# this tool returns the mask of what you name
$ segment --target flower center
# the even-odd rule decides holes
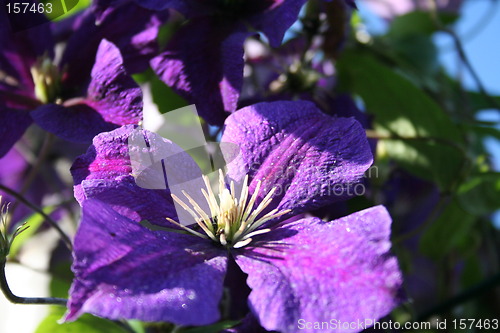
[[[272,219],[276,218],[289,212],[290,210],[279,211],[275,209],[265,214],[261,214],[264,210],[271,202],[276,188],[273,188],[257,206],[256,201],[258,197],[261,185],[259,180],[254,192],[249,199],[248,175],[245,178],[238,197],[235,190],[235,183],[231,181],[229,188],[226,188],[225,179],[221,170],[219,170],[219,192],[217,197],[213,192],[208,177],[203,176],[206,189],[200,189],[207,202],[210,210],[210,217],[186,192],[182,192],[192,206],[190,207],[179,198],[172,194],[172,198],[188,212],[189,212],[204,232],[204,234],[182,225],[168,217],[167,220],[195,235],[204,238],[209,238],[218,243],[229,248],[239,248],[247,245],[252,241],[252,237],[261,234],[269,232],[271,229],[259,229],[264,223]]]
[[[60,91],[60,74],[58,68],[52,62],[50,58],[44,56],[44,57],[39,58],[31,69],[31,72],[35,87],[35,94],[38,99],[44,103],[54,102],[56,99]]]

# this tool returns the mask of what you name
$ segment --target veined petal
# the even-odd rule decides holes
[[[74,24],[74,31],[65,48],[61,62],[61,68],[66,70],[63,79],[63,83],[69,86],[74,90],[78,87],[83,90],[87,81],[94,62],[96,53],[102,39],[107,39],[116,45],[123,54],[125,67],[130,74],[140,72],[146,69],[149,61],[157,51],[157,36],[160,26],[168,16],[168,12],[161,12],[151,11],[131,3],[112,10],[100,24],[96,25],[96,19],[91,9],[84,12]],[[123,22],[134,22],[134,24],[123,24]]]
[[[151,61],[151,66],[163,81],[191,103],[196,104],[199,113],[209,124],[221,125],[229,112],[235,112],[243,80],[243,44],[245,39],[252,34],[242,25],[228,23],[224,25],[214,23],[212,19],[197,19],[187,24],[178,31],[168,45],[165,51]]]
[[[117,125],[106,122],[102,116],[91,107],[84,103],[81,103],[66,107],[56,104],[45,104],[32,111],[30,114],[36,124],[45,130],[54,134],[63,139],[76,143],[89,143],[95,135],[115,129]]]
[[[125,71],[123,64],[123,60],[117,47],[106,40],[102,40],[96,58],[96,63],[92,71],[92,80],[88,88],[87,99],[68,101],[63,106],[54,104],[44,105],[32,112],[32,117],[38,125],[64,139],[75,143],[89,143],[94,136],[102,132],[108,132],[122,125],[137,124],[142,120],[142,91],[135,82]]]
[[[94,138],[93,143],[85,154],[76,159],[71,169],[75,185],[75,198],[81,203],[87,199],[97,198],[111,206],[124,215],[136,221],[147,220],[153,223],[162,224],[166,223],[165,217],[175,218],[175,209],[168,189],[146,190],[137,185],[133,173],[128,144],[128,139],[136,130],[131,124],[107,133],[102,133]],[[163,173],[155,177],[163,180]]]
[[[309,218],[282,225],[273,232],[261,237],[252,247],[245,248],[240,254],[236,255],[236,261],[248,276],[247,283],[252,290],[249,299],[249,306],[264,328],[289,333],[302,331],[298,325],[300,318],[307,322],[329,322],[333,319],[343,322],[356,322],[367,318],[378,319],[389,313],[401,300],[399,293],[402,282],[402,276],[395,257],[389,255],[391,218],[384,207],[377,206],[331,222],[324,222],[316,218]],[[332,328],[323,328],[316,332],[331,332]],[[357,332],[361,329],[352,329],[341,332]]]
[[[219,320],[218,304],[221,299],[227,260],[225,252],[212,246],[210,242],[193,236],[166,232],[154,232],[122,216],[103,203],[95,200],[89,200],[84,203],[81,223],[74,242],[74,263],[72,268],[75,276],[71,289],[66,320],[74,320],[80,315],[85,312],[112,319],[137,319],[145,321],[164,321],[182,325],[206,325]]]
[[[0,90],[6,90],[12,92],[17,92],[32,97],[34,96],[34,86],[30,70],[37,58],[42,56],[53,57],[53,53],[54,43],[52,37],[50,26],[47,19],[43,14],[28,12],[22,15],[7,15],[6,10],[1,10],[0,15]],[[30,0],[25,3],[33,3],[35,2]],[[6,75],[9,79],[5,80]]]
[[[298,19],[298,15],[300,10],[307,0],[277,0],[267,1],[260,0],[254,2],[259,6],[259,2],[264,4],[268,7],[260,13],[249,18],[249,20],[253,27],[260,31],[262,31],[269,39],[270,44],[274,47],[278,47],[282,41],[285,33],[292,24]]]
[[[133,0],[134,3],[142,7],[150,10],[159,11],[169,9],[174,9],[189,18],[194,16],[207,15],[211,14],[215,6],[198,0]],[[93,2],[92,7],[96,15],[98,21],[102,21],[107,15],[120,6],[132,2],[129,0],[98,0]]]
[[[89,86],[86,103],[91,106],[101,114],[106,121],[117,125],[138,124],[142,119],[142,93],[140,88],[130,76],[128,76],[124,68],[123,59],[118,48],[112,43],[104,39],[99,46],[96,58],[96,62],[92,70],[92,80]]]
[[[173,143],[153,133],[135,128],[131,125],[127,125],[108,133],[102,133],[94,138],[93,144],[85,154],[76,159],[71,169],[75,185],[75,196],[80,203],[87,199],[96,198],[112,206],[117,211],[131,219],[138,222],[145,220],[158,225],[174,226],[166,218],[176,219],[184,217],[181,212],[177,213],[171,195],[171,188],[179,184],[187,184],[183,188],[189,191],[189,185],[194,179],[201,178],[201,172],[199,168],[190,156]],[[201,186],[197,186],[196,191],[201,193]]]
[[[232,114],[225,122],[225,129],[221,141],[237,144],[241,150],[241,154],[228,165],[228,174],[232,179],[241,180],[247,172],[251,180],[250,193],[255,189],[257,181],[262,181],[260,198],[266,195],[273,187],[277,187],[271,208],[291,209],[293,215],[353,196],[352,189],[372,163],[373,159],[364,130],[354,118],[334,118],[321,113],[313,103],[302,101],[283,101],[270,103],[261,103],[246,107]]]

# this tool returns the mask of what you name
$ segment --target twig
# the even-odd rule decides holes
[[[431,0],[433,4],[433,7],[430,12],[433,20],[437,28],[441,31],[448,34],[452,39],[459,56],[462,62],[466,67],[474,80],[475,81],[480,92],[490,103],[492,107],[497,108],[495,109],[500,110],[500,106],[495,99],[490,96],[487,92],[479,76],[469,60],[466,54],[461,41],[457,34],[452,30],[445,26],[441,21],[438,14],[437,10],[438,6],[437,5],[436,0]]]
[[[380,134],[373,130],[367,129],[366,134],[367,138],[371,139],[388,140],[392,140],[415,141],[423,141],[434,142],[444,144],[452,147],[461,152],[466,157],[466,152],[462,146],[453,141],[447,139],[436,137],[429,137],[431,136],[421,137],[416,136],[414,137],[406,137],[400,136],[395,134],[387,135]]]
[[[27,176],[24,183],[21,188],[19,192],[20,195],[24,196],[24,195],[34,180],[47,156],[53,143],[54,135],[50,133],[46,133],[44,141],[38,153],[38,157],[35,163],[30,171]],[[13,215],[18,205],[17,201],[11,206],[11,211],[12,215]]]
[[[459,305],[475,298],[479,296],[483,293],[496,286],[500,284],[500,273],[498,273],[491,277],[463,292],[453,297],[431,309],[419,315],[416,321],[423,321],[434,315],[448,311]]]
[[[451,198],[448,196],[442,196],[438,202],[429,215],[425,221],[425,222],[419,225],[413,229],[403,234],[399,235],[391,241],[395,244],[397,244],[409,239],[413,238],[413,237],[427,229],[440,215],[442,211],[448,204]]]
[[[71,240],[67,234],[62,230],[56,221],[55,221],[48,215],[39,207],[29,201],[17,192],[6,186],[0,183],[0,190],[1,190],[16,198],[18,200],[25,205],[35,212],[41,215],[59,234],[61,238],[69,250],[72,251],[72,244]]]
[[[3,259],[0,263],[0,287],[6,298],[11,302],[17,304],[26,304],[49,305],[57,305],[66,306],[67,301],[66,299],[47,297],[48,298],[37,297],[31,298],[33,297],[22,297],[14,295],[11,290],[6,279],[5,270],[5,264],[7,263]]]

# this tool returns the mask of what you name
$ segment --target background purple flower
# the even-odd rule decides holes
[[[140,89],[125,71],[125,67],[132,72],[143,70],[151,57],[156,51],[156,38],[159,27],[166,17],[166,12],[155,12],[130,4],[112,12],[96,26],[94,17],[91,11],[87,11],[75,18],[70,19],[70,28],[65,22],[54,25],[59,37],[68,36],[61,61],[56,66],[53,62],[54,42],[50,25],[46,23],[27,30],[15,32],[10,28],[8,19],[0,22],[0,42],[4,46],[0,54],[0,117],[13,125],[1,129],[0,156],[6,153],[33,121],[45,129],[67,140],[75,142],[89,142],[98,133],[111,130],[123,124],[137,124],[142,118],[142,97]],[[118,24],[118,18],[128,17],[134,17],[135,25]],[[38,17],[44,15],[30,13],[31,16]],[[126,52],[123,59],[119,49]],[[63,25],[62,29],[58,29],[57,25]],[[102,40],[107,37],[111,42]]]
[[[264,33],[273,47],[279,46],[287,29],[296,21],[299,11],[305,0],[277,0],[273,1],[261,0],[256,1],[208,2],[192,0],[188,1],[167,1],[160,8],[169,7],[177,10],[191,20],[178,30],[160,55],[152,60],[151,65],[162,80],[190,102],[196,104],[200,113],[210,124],[221,125],[228,113],[236,110],[243,79],[243,44],[246,38],[260,31]],[[158,1],[149,1],[150,4],[159,5]]]

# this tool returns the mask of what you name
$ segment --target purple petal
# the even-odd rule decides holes
[[[117,7],[128,4],[133,1],[129,0],[94,0],[91,5],[92,10],[96,18],[96,22],[102,22],[107,16],[115,11]]]
[[[96,63],[92,71],[92,80],[89,86],[87,99],[66,102],[65,106],[51,104],[40,107],[32,112],[32,117],[38,125],[64,139],[75,143],[89,143],[95,135],[112,130],[122,125],[139,123],[142,118],[142,92],[133,79],[127,75],[123,66],[123,61],[118,49],[110,42],[103,40],[99,48],[96,59]]]
[[[30,69],[39,57],[44,56],[53,57],[53,51],[54,45],[49,24],[41,24],[48,21],[43,14],[35,14],[31,12],[20,15],[6,15],[6,11],[0,10],[0,75],[6,74],[11,79],[7,81],[0,79],[0,90],[21,91],[29,96],[33,96],[33,83]],[[20,29],[26,24],[35,24],[32,27]]]
[[[227,115],[226,112],[233,112],[236,108],[243,80],[243,42],[251,34],[242,26],[214,24],[210,19],[200,19],[187,24],[178,31],[167,46],[166,51],[151,61],[151,65],[156,72],[163,81],[191,103],[196,104],[199,114],[211,124],[221,125]]]
[[[166,19],[168,13],[151,11],[132,4],[127,4],[112,11],[99,25],[95,25],[95,17],[89,9],[75,22],[74,32],[65,49],[61,63],[68,70],[63,78],[64,82],[72,87],[79,84],[81,89],[88,78],[100,42],[104,38],[114,43],[120,50],[124,56],[125,67],[129,73],[141,72],[147,68],[149,61],[153,55],[157,54],[157,36],[160,26]],[[134,22],[134,24],[124,24],[124,22]]]
[[[259,2],[267,5],[270,1],[272,4],[265,11],[250,18],[249,20],[253,27],[263,32],[268,37],[270,44],[274,47],[278,47],[282,42],[285,33],[295,21],[297,21],[299,12],[300,10],[307,0],[279,0],[265,1],[259,0],[261,1],[255,1],[256,6],[263,6]]]
[[[87,143],[91,141],[93,137],[99,133],[113,130],[118,126],[107,122],[97,111],[86,104],[82,103],[66,107],[55,104],[47,104],[42,106],[31,112],[32,119],[42,128],[66,140],[76,143]]]
[[[135,82],[125,71],[122,57],[118,48],[107,40],[103,40],[99,47],[96,58],[96,62],[92,70],[92,80],[88,89],[88,96],[86,102],[100,113],[107,122],[118,125],[137,124],[142,120],[142,93],[140,88]]]
[[[21,137],[32,122],[31,118],[27,110],[20,110],[12,109],[5,106],[0,107],[0,122],[3,126],[0,126],[0,157],[4,156]]]
[[[84,203],[81,223],[74,242],[74,263],[72,268],[75,276],[71,289],[66,320],[74,320],[80,315],[85,312],[112,319],[137,319],[145,321],[155,321],[170,322],[181,325],[206,325],[219,320],[218,304],[221,298],[227,259],[224,251],[212,246],[210,242],[194,236],[167,232],[154,232],[120,215],[106,205],[98,201],[91,200]]]
[[[75,197],[81,203],[86,199],[96,198],[110,205],[123,215],[135,221],[147,220],[155,224],[166,225],[166,217],[175,218],[175,210],[169,190],[156,190],[144,189],[138,186],[132,174],[132,167],[129,153],[128,140],[134,131],[134,126],[128,125],[107,133],[103,133],[95,137],[92,145],[85,154],[76,159],[71,169],[75,185]],[[163,175],[156,175],[163,181]]]
[[[191,18],[195,16],[206,15],[210,15],[214,13],[216,7],[214,1],[206,1],[206,2],[198,0],[135,0],[137,4],[152,10],[173,9],[181,13],[185,16]]]
[[[198,0],[134,0],[133,2],[142,7],[150,10],[159,11],[169,9],[173,9],[181,13],[185,16],[190,18],[194,16],[205,15],[210,14],[213,10],[214,5],[206,4]],[[98,0],[93,2],[92,8],[96,15],[98,22],[103,20],[108,15],[114,11],[118,7],[131,2],[131,0]]]
[[[261,198],[273,187],[277,187],[273,206],[282,209],[291,209],[293,215],[344,199],[354,193],[354,187],[372,163],[372,157],[364,130],[354,118],[334,118],[321,113],[312,103],[302,101],[262,103],[244,108],[232,114],[226,121],[222,142],[230,142],[240,146],[241,155],[228,165],[228,175],[238,181],[248,172],[251,181],[249,190],[254,191],[258,179],[262,182]]]
[[[399,291],[403,280],[396,259],[388,253],[391,245],[389,238],[391,219],[386,209],[380,205],[331,222],[324,222],[316,218],[304,219],[281,227],[262,237],[255,247],[246,249],[243,253],[236,256],[237,263],[248,276],[247,282],[252,291],[249,297],[249,305],[263,327],[269,330],[292,332],[302,332],[298,325],[300,318],[307,322],[329,322],[334,319],[343,322],[356,322],[367,318],[378,319],[389,313],[400,302]],[[318,332],[331,332],[330,327],[316,330]],[[356,332],[362,329],[341,330],[344,332]]]

